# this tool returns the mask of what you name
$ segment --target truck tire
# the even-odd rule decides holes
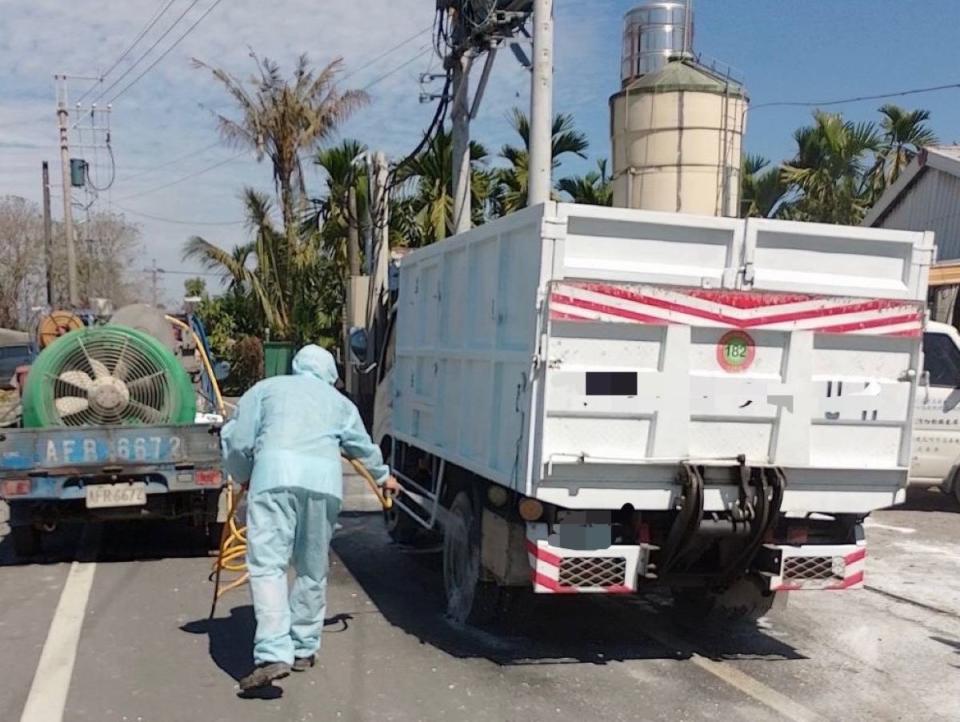
[[[447,618],[458,624],[484,625],[492,621],[499,611],[501,595],[500,587],[481,578],[480,515],[466,492],[458,492],[450,508],[449,521],[445,524],[443,542],[443,576],[447,605]]]
[[[222,536],[225,525],[223,522],[212,521],[205,525],[205,536],[207,551],[217,555],[221,547]]]
[[[388,534],[393,541],[399,544],[408,545],[414,543],[419,535],[420,525],[408,514],[397,505],[393,504],[390,509],[384,510],[383,515],[386,528]]]
[[[10,533],[15,556],[21,559],[28,559],[39,554],[42,547],[42,536],[41,531],[32,525],[12,526]]]
[[[751,576],[738,579],[723,591],[716,591],[704,587],[672,589],[674,620],[687,625],[717,625],[754,622],[767,614],[772,609],[778,594],[764,591],[761,581]]]

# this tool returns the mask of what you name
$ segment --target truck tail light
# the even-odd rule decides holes
[[[535,499],[529,498],[525,498],[518,504],[518,510],[521,518],[529,522],[537,521],[543,514],[544,510],[542,503]]]
[[[5,480],[2,486],[2,496],[9,497],[29,495],[32,489],[31,481],[27,480]]]
[[[195,473],[195,484],[202,486],[220,486],[222,482],[222,475],[220,471],[215,469],[210,469],[206,470],[197,470]]]

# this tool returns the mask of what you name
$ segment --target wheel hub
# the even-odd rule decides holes
[[[130,392],[126,385],[118,378],[111,376],[94,380],[88,392],[88,397],[90,404],[96,411],[106,414],[116,414],[128,404],[130,397]]]

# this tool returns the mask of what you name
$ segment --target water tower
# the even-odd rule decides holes
[[[650,2],[643,3],[626,14],[621,72],[621,90],[610,98],[614,206],[721,216],[738,216],[742,141],[748,103],[745,87],[726,73],[700,63],[693,52],[693,14],[690,2]]]

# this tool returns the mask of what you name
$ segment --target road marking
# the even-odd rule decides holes
[[[897,532],[903,534],[912,534],[916,532],[916,529],[908,527],[904,527],[888,525],[873,521],[869,517],[864,521],[864,525],[868,528],[874,528],[887,530]]]
[[[70,685],[82,627],[96,569],[96,563],[92,561],[74,561],[71,565],[46,638],[21,718],[21,722],[62,722]],[[81,539],[78,555],[79,559],[94,559],[99,545],[99,525],[88,525]]]
[[[690,658],[692,663],[730,685],[738,689],[758,701],[777,712],[785,718],[799,722],[811,722],[822,719],[819,715],[733,666],[712,660],[694,652]]]
[[[690,662],[729,685],[734,687],[764,705],[778,712],[783,718],[799,722],[813,722],[824,719],[814,712],[753,677],[729,664],[712,660],[697,653],[688,645],[667,632],[660,630],[652,630],[644,626],[643,633],[669,649],[678,650],[689,655]]]

